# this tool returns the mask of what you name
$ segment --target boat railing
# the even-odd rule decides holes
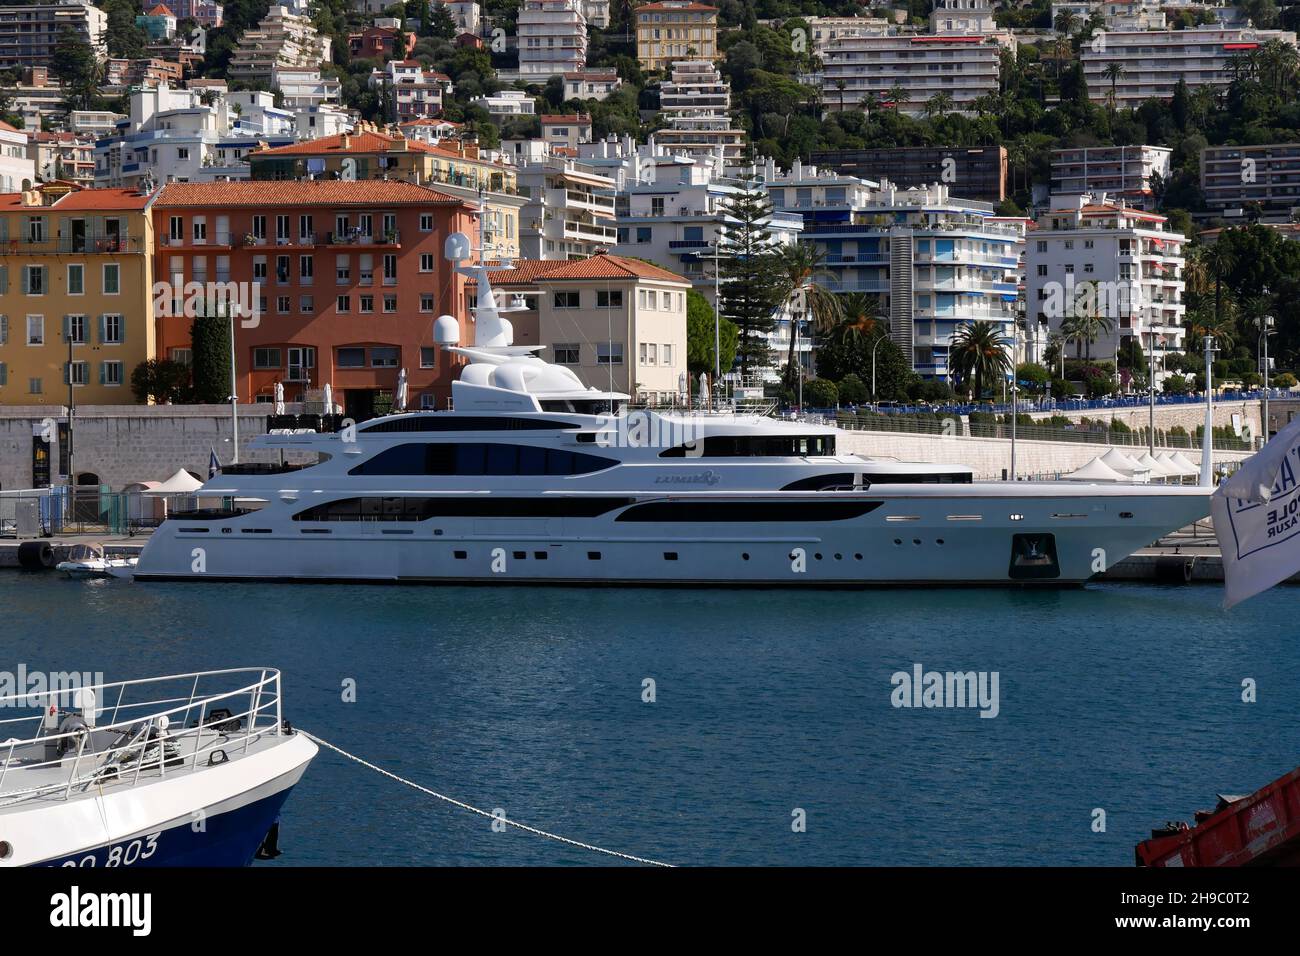
[[[225,763],[235,751],[245,752],[258,738],[284,734],[279,671],[271,668],[243,668],[197,672],[128,681],[71,686],[0,696],[0,708],[39,708],[39,713],[0,720],[0,807],[40,797],[65,799],[93,785],[136,785],[146,771],[151,777]],[[66,771],[29,786],[12,787],[14,776],[30,779],[30,771]],[[119,736],[110,743],[97,749],[94,740],[115,733]],[[51,716],[70,729],[50,731],[47,721]],[[43,748],[43,760],[24,759],[36,748]],[[29,735],[18,733],[25,725],[36,729]],[[103,713],[111,716],[106,724],[98,720]]]

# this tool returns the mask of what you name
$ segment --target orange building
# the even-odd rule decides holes
[[[443,257],[444,241],[453,232],[475,235],[476,223],[471,204],[428,187],[402,181],[324,181],[175,183],[164,186],[152,204],[157,251],[154,305],[159,355],[188,361],[192,316],[224,298],[236,315],[236,369],[240,402],[271,401],[277,381],[284,384],[286,401],[301,400],[306,390],[329,386],[346,415],[360,420],[372,415],[379,393],[393,393],[400,369],[406,368],[410,407],[444,407],[454,375],[450,356],[432,346],[432,325],[441,313],[464,317],[464,279]]]

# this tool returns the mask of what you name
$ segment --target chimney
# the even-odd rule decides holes
[[[351,136],[347,133],[343,133],[340,140],[340,149],[347,150],[351,148]]]

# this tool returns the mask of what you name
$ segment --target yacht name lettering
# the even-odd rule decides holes
[[[712,486],[720,483],[720,475],[713,471],[707,470],[702,472],[686,475],[665,475],[655,478],[655,484],[706,484]]]
[[[50,924],[54,927],[128,927],[136,937],[150,935],[152,894],[147,892],[96,893],[92,892],[83,894],[75,884],[68,893],[55,893],[50,900],[51,905]]]

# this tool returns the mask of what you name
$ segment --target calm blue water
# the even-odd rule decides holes
[[[1215,792],[1248,792],[1295,767],[1300,753],[1300,589],[1275,590],[1229,612],[1219,610],[1220,589],[1105,585],[1064,592],[975,591],[777,592],[144,584],[0,573],[0,669],[103,671],[107,681],[225,666],[270,665],[284,671],[287,714],[293,723],[437,790],[580,840],[681,864],[1132,864],[1133,845],[1164,821],[1213,805]],[[494,834],[487,820],[447,807],[323,750],[285,810],[280,864],[600,864],[604,858],[514,831]],[[916,662],[937,670],[999,670],[1001,714],[982,720],[974,710],[894,710],[890,675]],[[1258,703],[1241,703],[1241,680],[1258,681]],[[1106,834],[1089,830],[1094,807],[1108,811]],[[791,811],[807,810],[807,833],[791,832]],[[640,700],[645,677],[657,681],[657,703]],[[357,681],[357,702],[340,699],[345,678]]]

